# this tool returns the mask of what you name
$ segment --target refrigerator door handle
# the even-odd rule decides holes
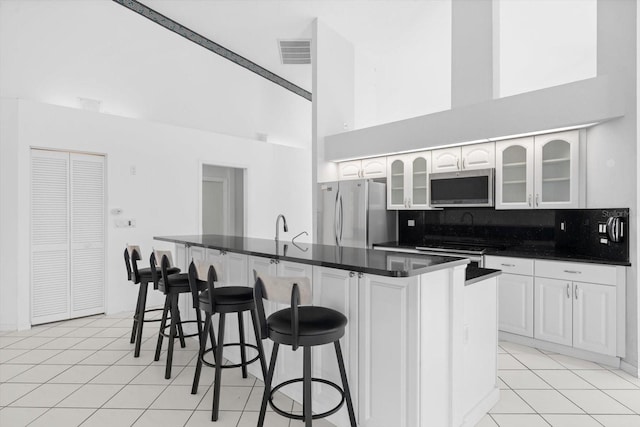
[[[340,211],[339,209],[340,214],[339,233],[339,240],[341,244],[343,232],[343,202],[342,195],[340,195],[339,199],[340,207]]]
[[[336,193],[336,198],[334,204],[334,238],[336,245],[339,245],[338,232],[338,223],[339,219],[338,208],[338,203],[340,196],[339,189]]]

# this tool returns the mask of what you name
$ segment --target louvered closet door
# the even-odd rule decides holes
[[[69,268],[69,153],[32,150],[31,155],[31,297],[32,304],[31,309],[32,324],[44,323],[68,318],[70,305]]]
[[[100,313],[104,312],[105,280],[105,215],[104,156],[70,153],[70,190],[71,266],[71,298],[70,317],[76,317]]]

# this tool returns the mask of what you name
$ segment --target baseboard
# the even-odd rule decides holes
[[[13,331],[18,330],[18,326],[17,323],[0,323],[0,331]]]
[[[462,427],[472,427],[476,426],[479,422],[488,412],[491,408],[497,404],[500,398],[500,389],[497,387],[495,387],[473,408],[465,415]]]
[[[590,361],[597,363],[604,364],[614,368],[620,368],[621,364],[621,360],[619,357],[606,355],[578,349],[559,344],[553,343],[506,332],[499,331],[499,340],[503,340],[536,348]]]
[[[640,378],[640,369],[637,367],[629,363],[622,360],[620,364],[620,369],[633,376],[637,378]]]

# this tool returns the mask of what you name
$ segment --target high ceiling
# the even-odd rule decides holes
[[[141,0],[142,3],[219,44],[241,55],[305,89],[311,91],[312,79],[310,65],[282,65],[279,58],[278,39],[310,39],[313,19],[317,18],[353,43],[358,55],[365,55],[374,66],[391,54],[396,55],[400,49],[410,55],[424,50],[429,38],[430,13],[435,3],[448,4],[450,0],[397,0],[393,1],[377,0],[290,0],[286,1],[266,0]]]

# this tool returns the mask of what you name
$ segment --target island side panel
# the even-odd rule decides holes
[[[499,399],[499,388],[497,384],[497,348],[498,342],[497,323],[498,319],[497,310],[497,278],[493,277],[464,287],[464,365],[463,369],[465,382],[463,390],[464,420],[462,425],[471,427],[475,426],[486,413]]]
[[[421,275],[420,298],[420,400],[420,422],[414,425],[426,426],[459,426],[463,415],[454,413],[457,409],[461,409],[461,387],[463,386],[462,365],[463,292],[466,266],[459,266],[452,269],[447,269]]]

